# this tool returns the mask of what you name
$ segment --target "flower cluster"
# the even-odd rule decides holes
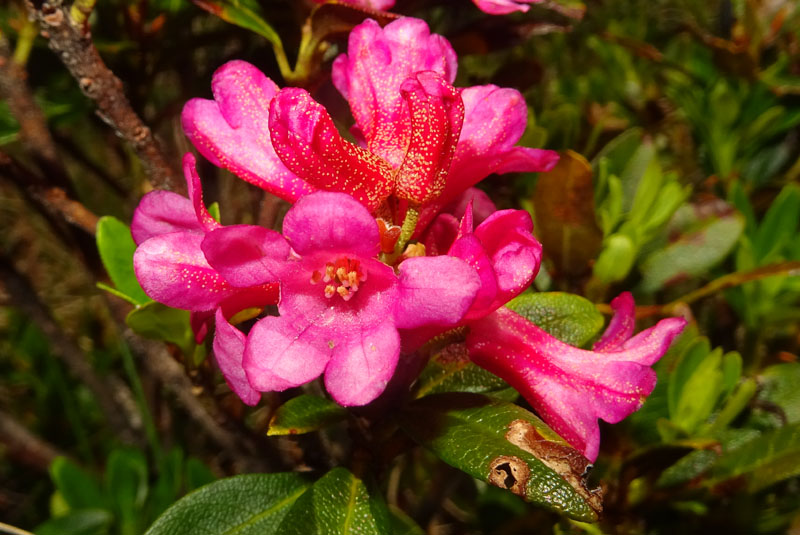
[[[214,355],[229,386],[248,405],[258,404],[261,392],[286,390],[323,376],[328,393],[342,405],[366,405],[382,394],[402,358],[431,338],[456,327],[464,327],[472,360],[516,387],[546,420],[589,459],[596,457],[599,438],[597,419],[616,422],[638,408],[656,381],[649,365],[659,358],[683,326],[683,320],[671,318],[633,337],[633,301],[627,293],[614,300],[615,318],[592,352],[561,343],[503,306],[530,285],[538,270],[542,252],[527,211],[497,210],[485,194],[471,187],[491,173],[548,171],[558,161],[557,153],[517,146],[525,128],[527,108],[518,91],[491,85],[455,88],[456,56],[449,43],[417,19],[401,18],[384,27],[369,19],[351,31],[347,52],[333,62],[332,81],[351,106],[355,144],[342,137],[325,109],[303,88],[280,88],[251,64],[235,60],[221,67],[212,78],[213,100],[193,99],[183,109],[182,122],[187,136],[205,159],[294,204],[284,218],[282,233],[252,225],[225,226],[214,220],[205,206],[193,155],[183,158],[189,198],[158,190],[143,197],[131,226],[138,247],[134,259],[136,273],[148,296],[170,306],[189,310],[198,340],[215,324]],[[229,321],[239,312],[276,304],[278,313],[260,318],[246,335]]]

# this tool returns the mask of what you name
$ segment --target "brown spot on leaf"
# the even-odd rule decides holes
[[[526,463],[518,457],[512,456],[498,456],[490,462],[489,471],[488,482],[500,488],[509,490],[513,493],[521,497],[526,497],[527,487],[530,477],[530,469]]]
[[[586,478],[593,465],[579,452],[568,445],[548,440],[541,436],[530,422],[519,419],[510,423],[505,438],[512,444],[534,456],[549,468],[564,478],[599,515],[602,511],[602,489],[589,489],[586,484]]]

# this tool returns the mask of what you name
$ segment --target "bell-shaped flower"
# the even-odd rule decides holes
[[[655,386],[657,376],[650,366],[663,356],[674,338],[682,331],[686,322],[681,318],[668,318],[632,337],[634,318],[634,304],[630,293],[623,293],[612,302],[615,315],[603,337],[595,345],[593,351],[583,350],[561,342],[523,317],[506,308],[502,308],[478,321],[471,322],[467,340],[468,351],[473,362],[505,380],[518,391],[553,429],[591,461],[596,459],[599,449],[600,434],[598,418],[611,423],[617,423],[639,408]]]
[[[395,270],[376,259],[380,249],[380,237],[377,223],[364,206],[348,195],[330,192],[319,192],[302,198],[287,212],[283,225],[283,237],[276,241],[273,231],[245,225],[220,228],[208,233],[201,246],[209,263],[233,285],[243,287],[279,280],[281,285],[280,316],[266,316],[254,325],[244,344],[235,332],[227,338],[228,344],[220,349],[232,363],[237,361],[236,348],[242,348],[241,364],[247,384],[255,391],[284,390],[310,381],[324,373],[326,389],[341,405],[363,405],[375,399],[384,389],[395,369],[400,351],[398,328],[412,328],[431,323],[456,323],[469,308],[480,285],[477,275],[464,261],[453,257],[418,257],[405,260]]]

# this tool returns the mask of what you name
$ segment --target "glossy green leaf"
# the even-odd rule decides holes
[[[348,414],[347,410],[333,401],[317,396],[304,394],[291,399],[279,407],[272,416],[267,434],[271,436],[276,435],[286,435],[307,433],[327,426],[345,419]]]
[[[594,521],[602,508],[601,496],[585,486],[585,476],[590,463],[530,412],[513,404],[476,394],[462,393],[448,393],[428,396],[411,403],[400,413],[400,422],[405,431],[419,443],[434,452],[440,459],[480,480],[511,491],[526,500],[582,521]]]
[[[81,509],[102,508],[106,507],[108,501],[94,478],[71,461],[64,457],[57,457],[50,466],[50,474],[57,490],[69,507],[73,510]]]
[[[711,487],[735,479],[744,482],[750,492],[754,492],[787,478],[800,475],[800,423],[794,423],[768,432],[738,448],[724,454],[716,464],[712,472]]]
[[[695,478],[699,477],[710,469],[718,458],[719,454],[711,450],[694,450],[683,457],[677,462],[662,472],[657,481],[657,486],[661,488],[666,488],[675,486],[686,483]]]
[[[673,281],[695,276],[703,275],[711,268],[723,260],[730,252],[736,243],[744,227],[744,218],[736,212],[720,217],[712,217],[703,222],[702,227],[684,234],[663,248],[652,253],[643,260],[640,267],[643,276],[642,291],[653,292]]]
[[[603,247],[593,267],[593,274],[601,281],[605,283],[611,283],[622,280],[627,276],[633,266],[638,250],[633,240],[625,234],[617,233],[608,237],[604,242]]]
[[[793,362],[774,365],[766,368],[759,377],[760,389],[756,398],[762,403],[780,408],[783,417],[787,423],[800,423],[800,363]]]
[[[133,265],[133,255],[136,249],[129,227],[114,217],[104,216],[98,221],[96,236],[97,247],[103,264],[117,290],[131,302],[135,304],[143,304],[152,300],[144,293],[135,276]]]
[[[260,5],[257,0],[193,0],[193,2],[201,8],[217,16],[223,20],[254,32],[265,38],[274,45],[282,46],[280,38],[273,28],[265,19]]]
[[[261,535],[265,533],[279,533],[278,528],[293,504],[310,486],[305,477],[295,473],[243,475],[217,481],[189,494],[174,504],[147,530],[146,535],[186,535],[234,533],[238,535]]]
[[[113,517],[111,513],[102,509],[83,509],[71,512],[63,516],[55,517],[40,525],[34,531],[35,535],[103,535],[108,533],[108,529],[113,521]]]
[[[165,341],[175,344],[187,355],[192,355],[195,346],[194,339],[189,320],[190,316],[189,311],[174,309],[157,302],[150,302],[131,311],[126,318],[127,325],[136,333],[146,338]]]
[[[535,324],[553,336],[566,343],[579,347],[584,345],[594,338],[604,326],[604,320],[602,314],[598,311],[595,305],[586,299],[577,295],[561,292],[525,293],[510,301],[506,306]]]
[[[346,469],[339,467],[332,470],[320,479],[302,496],[298,499],[284,519],[277,533],[288,535],[384,535],[389,533],[389,513],[385,505],[378,496],[370,495],[364,483]]]
[[[417,387],[416,397],[422,397],[430,394],[446,392],[461,392],[484,393],[510,400],[514,399],[519,395],[505,381],[472,363],[469,359],[464,343],[454,343],[446,346],[432,356],[416,383]]]

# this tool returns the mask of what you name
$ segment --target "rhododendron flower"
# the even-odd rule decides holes
[[[428,324],[449,324],[458,322],[471,305],[480,284],[477,275],[464,261],[453,257],[417,257],[404,260],[395,270],[377,260],[380,240],[377,222],[363,206],[351,197],[341,193],[319,192],[299,200],[285,216],[282,235],[262,228],[243,225],[219,228],[207,234],[202,246],[209,263],[234,286],[249,287],[273,280],[280,280],[281,298],[278,308],[279,315],[259,319],[243,344],[240,334],[229,332],[226,346],[219,349],[227,355],[242,350],[241,363],[248,386],[257,391],[284,390],[310,381],[324,373],[327,391],[342,405],[363,405],[375,399],[384,389],[396,366],[401,347],[397,328],[413,328]]]
[[[522,12],[527,12],[529,8],[528,4],[538,3],[543,0],[472,0],[477,7],[486,13],[498,15],[507,14],[519,11]]]
[[[630,293],[623,293],[612,302],[615,315],[605,333],[591,351],[575,348],[556,339],[526,319],[504,307],[479,321],[470,323],[467,345],[472,361],[505,380],[520,393],[555,431],[593,462],[597,458],[600,437],[598,417],[612,424],[620,421],[639,408],[655,386],[657,376],[650,366],[664,354],[672,341],[682,330],[686,322],[681,318],[668,318],[632,337],[634,322],[634,304]]]
[[[395,4],[395,0],[338,0],[338,2],[363,8],[384,11],[392,8]],[[321,4],[328,2],[328,0],[314,0],[316,3]]]
[[[491,173],[550,170],[557,160],[555,152],[514,146],[524,131],[528,110],[519,92],[490,85],[460,89],[453,88],[457,59],[449,43],[441,36],[431,35],[424,21],[403,17],[382,28],[373,20],[367,20],[351,32],[348,51],[334,61],[333,82],[349,102],[356,123],[353,131],[364,147],[348,142],[340,136],[326,110],[305,91],[294,87],[281,90],[253,66],[240,61],[227,63],[215,73],[212,84],[215,100],[193,99],[186,104],[182,116],[183,128],[198,150],[212,162],[291,202],[318,189],[349,193],[370,210],[394,224],[402,224],[408,203],[423,206],[419,233],[438,211],[455,200],[468,188]]]

